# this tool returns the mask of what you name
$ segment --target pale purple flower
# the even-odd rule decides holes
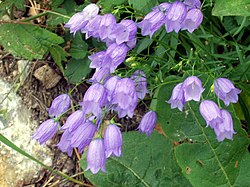
[[[119,45],[125,42],[127,42],[134,41],[136,38],[137,27],[135,22],[132,20],[122,20],[122,21],[114,26],[113,30],[110,34],[109,37],[110,39],[115,41],[117,45]],[[132,48],[135,46],[130,46],[128,47]]]
[[[92,140],[88,148],[87,157],[87,166],[86,170],[90,170],[94,174],[99,173],[97,172],[101,169],[104,172],[106,172],[106,168],[105,166],[106,162],[105,149],[103,141],[103,139],[95,139],[93,140]]]
[[[241,92],[241,90],[237,89],[231,81],[225,78],[219,78],[214,81],[214,91],[217,96],[218,97],[222,100],[223,100],[226,106],[227,106],[231,103],[237,103],[238,101],[238,94],[242,93]]]
[[[107,92],[105,88],[102,84],[96,83],[92,85],[91,85],[85,93],[84,97],[82,102],[78,103],[82,106],[83,113],[88,114],[93,113],[96,117],[100,115],[102,112],[102,107],[106,105],[107,103]]]
[[[164,3],[167,5],[163,12],[160,7],[162,6],[153,7],[153,11],[152,11],[147,14],[142,21],[137,24],[138,27],[141,28],[141,34],[144,36],[149,35],[151,39],[153,35],[158,29],[160,29],[165,22],[166,16],[164,12],[166,10],[170,7],[170,3]]]
[[[83,124],[80,125],[72,134],[70,146],[73,147],[78,147],[78,151],[81,153],[84,149],[87,145],[88,146],[94,136],[94,135],[96,131],[96,124],[95,126],[92,122],[88,121]]]
[[[69,109],[71,100],[69,96],[70,95],[64,94],[62,94],[58,96],[52,101],[52,103],[50,107],[48,110],[49,115],[53,117],[58,117],[68,110]]]
[[[104,133],[104,139],[105,153],[107,158],[111,156],[112,155],[119,157],[121,156],[122,142],[122,135],[120,129],[114,124],[109,124]]]
[[[178,1],[175,1],[170,7],[166,14],[166,20],[165,24],[166,30],[168,33],[173,31],[174,30],[177,34],[181,28],[181,24],[184,19],[185,18],[187,13],[187,9],[186,5],[182,2]]]
[[[59,149],[63,152],[67,152],[68,156],[71,156],[72,155],[73,147],[71,147],[71,140],[72,134],[67,130],[65,131],[64,131],[61,137],[60,141],[57,145]]]
[[[114,27],[115,27],[116,23],[116,17],[115,19],[114,15],[110,14],[105,14],[104,16],[103,14],[100,24],[100,28],[99,32],[100,38],[101,40],[107,42],[111,40],[109,37],[110,34]]]
[[[209,126],[213,128],[217,125],[221,123],[222,123],[223,119],[221,113],[221,111],[217,104],[214,102],[209,100],[205,100],[201,102],[199,109],[202,116],[205,120],[208,128],[208,126]]]
[[[82,12],[77,13],[72,16],[69,21],[65,24],[65,28],[69,28],[70,29],[70,33],[73,33],[75,35],[76,32],[82,29],[87,25],[89,21],[97,15],[99,11],[99,7],[95,4],[90,4],[84,8]]]
[[[224,110],[221,110],[221,114],[223,121],[222,123],[216,125],[214,128],[215,134],[216,132],[217,139],[220,143],[222,141],[226,138],[229,139],[233,139],[233,134],[237,134],[236,133],[233,128],[233,121],[231,115],[228,111]]]
[[[100,23],[102,18],[102,16],[98,15],[96,16],[88,22],[88,23],[82,30],[81,28],[81,32],[86,34],[85,37],[87,39],[91,37],[98,38],[100,37],[99,34]]]
[[[202,22],[203,18],[203,15],[200,9],[199,9],[193,8],[195,9],[190,9],[187,13],[187,14],[181,25],[182,29],[183,30],[187,30],[191,33],[196,29],[197,29]]]
[[[196,8],[200,9],[201,5],[201,4],[200,0],[185,0],[183,3],[189,7],[187,8]]]
[[[200,98],[202,93],[205,89],[202,87],[202,83],[200,79],[198,77],[194,76],[189,76],[191,77],[186,78],[184,82],[183,83],[183,87],[185,102],[188,101],[192,100],[196,101],[200,101]]]
[[[171,104],[171,109],[177,108],[181,111],[182,111],[185,104],[185,101],[183,87],[183,83],[180,83],[176,85],[173,90],[172,93],[170,100],[166,101],[167,103]]]
[[[148,91],[147,86],[147,80],[146,76],[144,72],[140,70],[136,70],[132,75],[131,78],[134,82],[136,87],[136,90],[138,98],[142,100],[144,99],[146,94],[150,92]]]
[[[150,111],[146,113],[142,118],[138,128],[140,132],[146,133],[147,136],[150,136],[152,133],[156,125],[157,120],[157,116],[155,112],[154,111]]]
[[[121,118],[126,116],[127,114],[131,119],[134,113],[134,110],[136,107],[138,100],[138,99],[134,82],[130,79],[128,78],[124,78],[120,80],[119,80],[116,85],[115,91],[114,91],[111,103],[115,106],[112,108],[118,112],[118,117]]]
[[[87,57],[91,60],[90,66],[88,67],[93,68],[100,68],[102,67],[104,63],[103,63],[106,58],[107,54],[106,56],[106,51],[102,51],[95,53]]]
[[[85,122],[85,115],[83,111],[82,110],[78,110],[74,112],[67,118],[67,119],[65,123],[61,128],[62,130],[66,130],[66,129],[70,132],[74,130],[79,126]]]
[[[106,88],[107,92],[108,93],[107,98],[109,102],[112,100],[112,96],[114,91],[116,87],[117,82],[118,82],[121,78],[117,76],[113,76],[111,77],[105,82],[104,87]]]
[[[45,121],[39,126],[39,127],[35,133],[33,134],[32,138],[36,139],[40,144],[43,144],[48,140],[53,137],[56,132],[58,128],[59,124],[58,122],[54,121],[54,119],[49,119]]]
[[[100,83],[106,82],[105,81],[110,75],[110,69],[106,67],[102,68],[101,66],[101,68],[97,68],[94,74],[90,80],[89,78],[89,82]]]

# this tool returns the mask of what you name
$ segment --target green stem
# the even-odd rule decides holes
[[[44,13],[40,13],[35,15],[22,20],[24,22],[26,22],[37,19],[38,18],[44,16],[48,14],[48,12],[42,12]]]

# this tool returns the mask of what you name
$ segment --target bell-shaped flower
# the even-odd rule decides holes
[[[140,70],[136,70],[132,75],[131,78],[134,82],[136,87],[136,90],[138,98],[142,100],[144,99],[146,94],[150,92],[148,91],[147,86],[147,80],[146,76],[144,72]]]
[[[64,131],[61,137],[60,141],[57,145],[59,149],[63,152],[67,152],[68,156],[71,156],[72,155],[73,147],[71,147],[71,140],[72,134],[67,130],[65,131]]]
[[[200,9],[201,5],[201,4],[200,0],[184,0],[184,2],[183,3],[189,7],[187,8],[193,9],[191,8],[196,8]]]
[[[82,30],[81,28],[81,32],[86,34],[85,37],[87,39],[91,37],[97,38],[101,37],[99,35],[100,24],[102,17],[103,16],[98,15],[96,16],[88,22],[88,23]]]
[[[49,115],[52,117],[58,117],[68,110],[69,109],[71,100],[69,96],[70,95],[64,94],[62,94],[58,96],[53,100],[51,105],[49,109],[48,110]]]
[[[241,90],[237,89],[231,81],[225,78],[219,78],[214,81],[214,91],[217,96],[218,97],[222,100],[223,100],[226,106],[227,106],[231,103],[237,103],[238,101],[238,94],[242,93],[241,92]]]
[[[157,120],[157,116],[155,112],[154,111],[150,111],[146,113],[142,118],[138,128],[140,132],[146,133],[147,136],[150,136],[152,133],[156,125]]]
[[[95,4],[89,4],[84,8],[82,12],[77,13],[72,16],[69,21],[65,24],[65,28],[69,28],[70,29],[70,33],[73,33],[75,35],[76,32],[82,29],[87,25],[89,21],[97,15],[99,11],[99,7]]]
[[[222,123],[216,125],[214,128],[215,133],[217,137],[217,140],[220,142],[224,140],[225,138],[229,139],[233,139],[233,134],[237,134],[236,133],[233,128],[233,121],[231,115],[228,111],[224,110],[221,110],[221,114],[223,121]]]
[[[89,82],[97,83],[101,83],[105,82],[105,80],[109,78],[110,74],[110,69],[106,67],[103,68],[102,66],[101,68],[97,68],[94,74],[90,80],[89,78]]]
[[[66,130],[66,129],[70,132],[74,130],[79,127],[79,126],[85,122],[85,114],[82,110],[78,110],[74,112],[67,118],[67,119],[65,123],[61,128],[62,130]]]
[[[183,30],[187,30],[191,33],[196,29],[197,29],[202,22],[203,18],[203,15],[200,9],[199,9],[193,8],[195,9],[190,9],[187,13],[187,14],[181,25],[182,29]]]
[[[119,80],[116,85],[115,91],[114,91],[111,103],[114,105],[113,108],[114,110],[118,112],[118,117],[121,118],[126,116],[127,114],[131,119],[132,117],[138,101],[138,99],[134,82],[130,79],[128,78],[124,78],[120,80]]]
[[[96,83],[94,84],[92,84],[85,93],[84,97],[82,102],[78,103],[82,106],[82,109],[85,114],[89,114],[91,113],[97,117],[98,116],[102,113],[102,107],[106,105],[107,103],[107,92],[105,88],[102,84]]]
[[[187,78],[186,78],[184,82],[183,83],[183,88],[185,101],[189,101],[192,100],[196,101],[200,101],[200,98],[202,93],[205,89],[202,87],[202,83],[200,79],[195,76],[191,76]]]
[[[84,149],[87,145],[88,146],[94,136],[94,135],[96,131],[96,124],[95,126],[92,122],[88,121],[78,127],[72,134],[70,146],[73,147],[78,147],[78,151],[81,153]]]
[[[88,148],[87,155],[87,166],[86,170],[90,170],[94,174],[99,173],[97,172],[101,169],[104,172],[106,172],[106,168],[105,166],[106,162],[105,149],[103,141],[103,139],[95,139],[93,140],[92,140]]]
[[[112,96],[116,87],[117,82],[121,79],[121,78],[117,76],[113,76],[111,77],[106,81],[105,82],[104,87],[106,88],[107,92],[108,93],[107,98],[109,102],[112,100]]]
[[[181,24],[184,19],[186,16],[187,12],[187,8],[186,6],[183,2],[179,1],[175,1],[170,7],[166,14],[166,20],[165,24],[166,30],[168,33],[173,31],[174,30],[177,34],[181,28]]]
[[[103,66],[104,62],[104,59],[105,61],[107,54],[106,56],[106,51],[102,51],[95,53],[87,57],[91,60],[90,66],[88,67],[93,68],[101,68]]]
[[[172,93],[170,100],[166,101],[167,103],[171,104],[171,109],[177,108],[181,111],[182,111],[185,104],[185,101],[183,87],[183,83],[180,83],[176,85],[173,90]]]
[[[102,41],[106,42],[112,39],[109,38],[111,32],[115,26],[116,24],[116,19],[114,15],[110,14],[105,14],[104,16],[103,14],[100,24],[100,28],[99,32],[100,38]]]
[[[201,102],[199,109],[202,116],[205,120],[208,127],[209,126],[213,128],[219,124],[222,123],[223,119],[221,113],[221,111],[216,103],[210,100],[205,100]]]
[[[123,20],[119,23],[115,25],[112,32],[110,33],[109,38],[110,38],[115,41],[117,45],[119,45],[125,42],[128,42],[135,39],[136,37],[137,27],[135,22],[131,20],[125,20],[127,19]],[[130,48],[135,46],[129,46]]]
[[[105,153],[107,158],[111,156],[112,155],[119,157],[121,156],[122,148],[122,135],[120,129],[114,124],[110,124],[105,130],[104,135],[104,139]]]
[[[39,127],[35,133],[33,134],[32,138],[36,139],[40,144],[43,144],[48,140],[54,136],[54,135],[57,131],[59,124],[58,122],[54,121],[54,119],[49,119],[45,121],[39,126]]]

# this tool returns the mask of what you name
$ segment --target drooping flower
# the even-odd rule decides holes
[[[87,39],[91,37],[98,38],[100,37],[100,30],[99,32],[100,28],[100,24],[102,17],[103,16],[98,15],[96,16],[88,22],[88,23],[85,27],[81,29],[81,32],[86,34],[85,37]]]
[[[70,29],[70,33],[73,33],[75,35],[76,32],[82,29],[87,25],[89,21],[97,15],[99,11],[99,7],[95,4],[89,4],[84,8],[82,12],[79,12],[73,15],[70,19],[65,25],[65,28],[69,28]]]
[[[187,30],[191,33],[196,29],[197,29],[202,22],[203,18],[203,15],[201,11],[199,10],[201,9],[190,9],[187,13],[187,14],[181,25],[182,29],[183,30]]]
[[[57,117],[61,115],[69,109],[71,100],[69,96],[70,95],[64,94],[62,94],[58,96],[52,101],[52,103],[50,107],[48,110],[49,115],[52,117]]]
[[[185,0],[183,3],[189,7],[187,8],[193,9],[191,8],[196,8],[200,9],[201,5],[201,4],[200,0]]]
[[[43,144],[48,140],[53,137],[56,132],[58,128],[59,124],[58,122],[54,121],[54,119],[49,119],[45,121],[39,126],[39,127],[35,133],[33,134],[32,138],[36,139],[40,144]]]
[[[172,3],[168,10],[166,14],[166,20],[165,24],[166,30],[168,33],[174,31],[177,33],[178,33],[181,28],[181,24],[184,19],[186,16],[187,12],[187,8],[185,4],[183,2],[179,1],[174,1],[176,2]]]
[[[114,124],[109,124],[104,133],[104,139],[105,153],[107,158],[111,156],[112,155],[119,157],[121,156],[122,142],[122,135],[120,129]]]
[[[68,156],[71,156],[72,155],[73,147],[71,147],[71,138],[72,134],[67,130],[65,131],[64,131],[61,137],[60,141],[57,145],[59,149],[63,152],[67,152]]]
[[[138,98],[142,100],[144,99],[146,94],[150,92],[148,91],[147,86],[147,80],[146,76],[144,72],[140,70],[136,70],[132,75],[131,78],[134,82],[136,87],[136,90]]]
[[[66,129],[70,132],[74,130],[79,126],[84,123],[85,119],[85,115],[83,111],[82,110],[78,110],[74,112],[67,118],[67,119],[65,123],[61,128],[62,130],[66,130]]]
[[[128,78],[124,78],[120,80],[119,80],[116,85],[115,91],[114,91],[111,103],[115,106],[112,108],[118,112],[118,117],[121,118],[126,116],[127,114],[131,119],[134,113],[134,110],[137,104],[138,100],[138,99],[134,82],[130,79]]]
[[[90,170],[94,174],[99,173],[97,172],[101,169],[104,172],[106,172],[106,168],[105,166],[106,162],[105,149],[103,141],[103,139],[95,139],[93,140],[92,140],[88,148],[87,157],[87,166],[86,170]]]
[[[150,136],[152,133],[156,125],[157,120],[157,116],[155,112],[154,111],[150,111],[146,113],[142,118],[138,128],[140,132],[146,133],[147,136]]]
[[[116,24],[116,19],[114,15],[110,14],[104,14],[102,18],[100,24],[100,28],[99,32],[100,36],[100,39],[105,42],[109,42],[112,41],[109,37],[111,32]]]
[[[183,83],[183,88],[185,101],[189,101],[192,100],[196,101],[200,101],[200,98],[202,93],[205,89],[202,87],[202,83],[200,79],[195,76],[191,76],[187,78],[186,78],[184,82]]]
[[[231,115],[228,111],[224,110],[221,110],[221,114],[223,121],[222,123],[216,125],[214,128],[215,134],[216,132],[217,139],[220,143],[222,141],[226,138],[229,139],[233,139],[233,134],[237,134],[236,133],[233,128],[233,121]]]
[[[79,103],[82,107],[83,112],[86,114],[94,113],[92,114],[96,116],[96,117],[100,115],[102,111],[102,107],[106,105],[107,103],[107,92],[105,88],[102,84],[96,83],[94,84],[93,84],[89,87],[84,96],[83,101]]]
[[[88,146],[92,139],[96,131],[96,124],[95,126],[92,122],[88,121],[81,125],[72,133],[71,142],[71,144],[70,142],[71,147],[78,147],[78,151],[81,153],[84,149],[87,145]]]
[[[167,103],[171,104],[171,109],[177,108],[181,111],[182,111],[185,104],[185,101],[183,87],[183,83],[180,83],[176,85],[173,90],[172,93],[170,100],[166,101]]]
[[[103,66],[105,58],[106,58],[106,51],[102,51],[95,53],[87,57],[91,60],[90,66],[88,67],[93,68],[101,68]]]
[[[202,116],[205,120],[207,124],[207,126],[209,126],[213,128],[219,124],[223,122],[223,117],[222,119],[221,111],[216,103],[212,101],[208,100],[205,100],[201,102],[199,109]]]
[[[105,82],[104,86],[106,89],[108,94],[107,98],[109,102],[112,100],[112,96],[116,87],[117,82],[121,79],[121,78],[117,76],[113,76],[111,77]]]
[[[110,69],[106,67],[100,67],[102,68],[97,68],[94,74],[90,80],[89,78],[89,82],[100,83],[106,82],[105,81],[110,75]]]
[[[152,11],[146,15],[142,21],[137,24],[138,27],[142,29],[141,34],[144,36],[149,35],[151,39],[153,35],[153,34],[162,27],[162,26],[165,22],[166,17],[165,12],[166,11],[167,11],[171,4],[169,3],[164,3],[164,7],[163,4],[162,4],[158,6],[153,8],[153,11]]]
[[[226,106],[227,106],[231,103],[237,103],[238,101],[238,94],[242,93],[241,92],[241,90],[237,89],[231,81],[225,78],[219,78],[214,81],[214,91],[217,96],[218,97],[222,100],[223,100]]]

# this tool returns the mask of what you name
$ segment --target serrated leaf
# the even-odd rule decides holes
[[[250,16],[250,0],[216,0],[215,3],[214,7],[212,11],[212,14],[215,16]]]
[[[87,76],[91,69],[89,68],[90,60],[87,58],[83,59],[77,60],[76,59],[72,59],[67,63],[67,67],[64,72],[64,76],[68,78],[72,83],[79,83],[83,78]]]
[[[184,178],[180,172],[180,169],[176,163],[173,156],[173,145],[171,141],[167,141],[165,137],[155,132],[148,138],[145,134],[141,134],[137,132],[130,132],[126,133],[123,133],[123,147],[122,154],[121,158],[113,157],[109,158],[106,165],[107,172],[105,173],[100,172],[94,176],[90,171],[86,171],[84,174],[95,186],[110,187],[124,187],[135,186],[140,187],[147,186],[145,187],[160,186],[182,186],[189,187],[190,183]],[[81,166],[84,170],[86,167],[86,159],[82,159],[80,163]]]
[[[167,84],[159,89],[156,96],[156,101],[152,106],[156,111],[158,116],[158,120],[165,134],[171,139],[181,144],[175,147],[175,155],[177,162],[182,169],[183,174],[190,182],[194,186],[200,187],[219,186],[247,186],[250,184],[248,179],[250,175],[250,171],[246,169],[250,167],[249,154],[247,148],[249,144],[249,140],[245,131],[241,127],[240,121],[236,116],[232,106],[226,108],[223,105],[223,108],[229,111],[233,117],[234,129],[238,133],[234,135],[233,140],[224,140],[223,142],[219,142],[216,140],[216,136],[214,132],[210,127],[206,128],[205,121],[200,114],[199,109],[199,103],[191,101],[187,103],[184,111],[182,112],[177,109],[171,109],[169,104],[165,102],[170,99],[173,87],[184,79],[180,80],[171,78],[166,81]],[[204,85],[205,84],[206,91],[203,95],[204,99],[208,99],[207,96],[211,86],[213,79],[205,75],[200,76]],[[243,174],[242,170],[247,172]]]
[[[56,46],[49,47],[51,48],[49,50],[53,59],[56,64],[60,69],[63,74],[64,71],[64,67],[63,69],[62,61],[66,61],[67,60],[66,57],[70,55],[66,52],[64,50],[61,46],[56,45]]]
[[[73,39],[69,52],[72,57],[76,59],[82,59],[86,56],[88,48],[88,47],[87,43],[83,40],[80,33],[77,33]]]
[[[132,6],[134,9],[139,11],[145,14],[149,13],[153,7],[157,5],[158,1],[157,3],[157,0],[142,0],[144,1],[140,0],[129,0],[129,4],[132,5]]]
[[[22,57],[26,59],[32,60],[33,59],[41,59],[45,53],[47,53],[49,49],[52,45],[55,45],[60,44],[64,42],[63,38],[62,38],[51,32],[47,30],[34,25],[24,24],[20,24],[6,23],[4,24],[0,24],[0,43],[3,45],[4,49],[16,56]]]

